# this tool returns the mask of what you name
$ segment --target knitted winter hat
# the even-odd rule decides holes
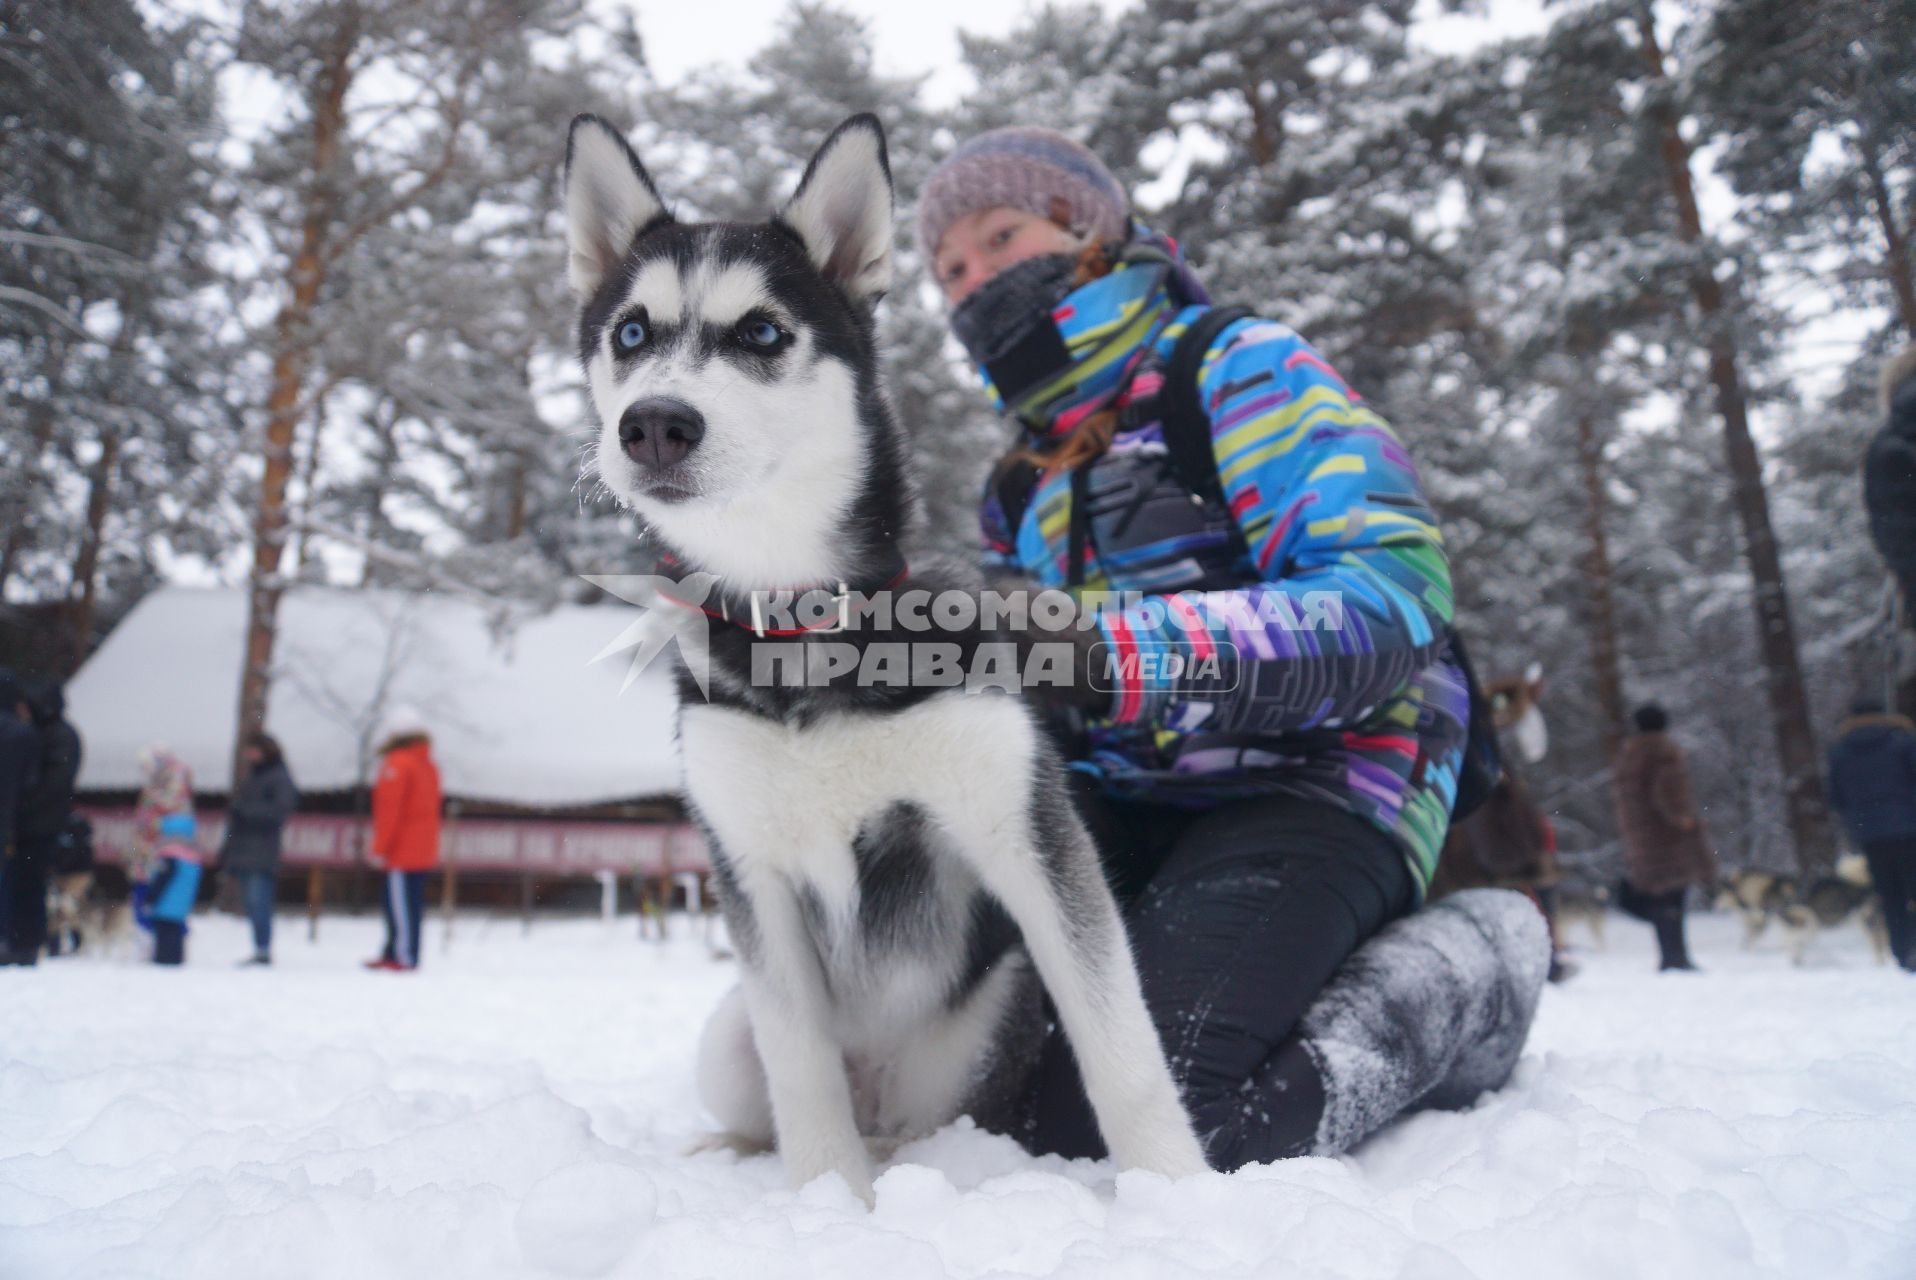
[[[1654,703],[1648,703],[1637,708],[1633,716],[1635,727],[1642,732],[1662,732],[1668,728],[1668,715],[1664,708]]]
[[[408,703],[399,703],[388,709],[381,719],[377,740],[381,742],[388,742],[395,738],[424,735],[428,730],[426,718],[420,709]]]
[[[174,754],[167,744],[160,742],[154,742],[141,747],[136,754],[136,767],[144,783],[150,783],[176,760]]]
[[[1007,127],[984,133],[963,143],[940,163],[926,184],[919,201],[918,234],[925,257],[929,262],[950,225],[968,214],[993,207],[1012,207],[1057,221],[1076,234],[1089,235],[1098,241],[1123,240],[1127,231],[1128,198],[1120,182],[1092,152],[1057,131],[1034,127]]]

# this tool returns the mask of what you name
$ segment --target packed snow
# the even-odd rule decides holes
[[[1799,970],[1774,942],[1744,953],[1729,917],[1693,919],[1693,948],[1705,974],[1658,976],[1647,929],[1617,918],[1570,985],[1550,988],[1514,1083],[1468,1112],[1416,1115],[1343,1159],[1302,1160],[1172,1183],[1098,1162],[1037,1159],[964,1123],[902,1149],[879,1178],[873,1211],[832,1178],[789,1191],[776,1158],[689,1151],[706,1130],[691,1080],[696,1031],[736,970],[686,921],[667,944],[638,941],[633,920],[519,922],[472,915],[430,923],[425,968],[411,976],[362,972],[380,934],[373,918],[327,917],[311,943],[300,920],[282,916],[274,970],[236,970],[249,945],[238,919],[196,917],[184,970],[157,970],[123,953],[0,970],[7,1050],[0,1068],[0,1276],[25,1280],[211,1277],[790,1277],[1511,1277],[1851,1277],[1908,1280],[1916,1267],[1916,978],[1874,964],[1858,931],[1825,935]]]

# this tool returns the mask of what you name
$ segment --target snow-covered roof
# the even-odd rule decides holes
[[[630,655],[592,659],[643,611],[626,605],[564,606],[495,634],[485,608],[467,600],[395,591],[296,586],[282,599],[267,728],[282,744],[297,785],[308,792],[347,788],[359,781],[361,743],[370,740],[385,710],[407,703],[429,721],[446,794],[476,800],[555,807],[675,793],[681,780],[672,733],[674,696],[662,656],[621,693]],[[135,755],[143,745],[162,741],[191,766],[200,790],[222,794],[229,780],[237,712],[246,601],[244,590],[166,587],[144,598],[67,685],[68,716],[84,738],[82,790],[127,789],[139,786]]]

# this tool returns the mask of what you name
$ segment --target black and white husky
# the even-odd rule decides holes
[[[914,513],[904,442],[882,395],[871,311],[890,283],[894,201],[882,132],[870,115],[847,120],[819,148],[790,201],[763,224],[676,222],[624,138],[601,120],[580,116],[570,129],[565,180],[570,280],[580,300],[579,347],[598,420],[597,469],[604,484],[647,523],[684,569],[717,576],[708,601],[709,697],[681,673],[679,726],[688,800],[708,839],[743,978],[707,1026],[700,1052],[700,1093],[736,1146],[777,1147],[795,1185],[831,1171],[871,1199],[870,1139],[881,1145],[932,1131],[960,1115],[1006,1117],[1042,1035],[1038,980],[1057,1008],[1109,1148],[1120,1164],[1180,1176],[1206,1167],[1140,993],[1135,967],[1091,841],[1067,801],[1062,766],[1023,699],[936,687],[860,687],[847,677],[795,688],[752,681],[752,646],[821,644],[820,632],[745,625],[761,593],[813,586],[940,590],[968,585],[947,567],[905,566],[898,547]],[[904,638],[875,624],[828,631],[835,645]],[[989,636],[944,635],[972,647]]]

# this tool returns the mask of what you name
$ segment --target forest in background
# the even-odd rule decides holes
[[[929,537],[955,549],[975,544],[974,496],[1008,437],[951,347],[909,229],[917,185],[960,138],[1005,123],[1048,124],[1087,141],[1138,191],[1142,219],[1177,236],[1220,301],[1250,304],[1308,336],[1407,439],[1445,522],[1465,634],[1484,675],[1543,667],[1552,749],[1528,774],[1574,865],[1604,869],[1614,845],[1607,763],[1632,705],[1665,703],[1726,864],[1817,865],[1834,851],[1818,778],[1822,743],[1852,696],[1885,673],[1885,574],[1867,538],[1857,466],[1877,413],[1877,368],[1916,332],[1910,239],[1916,220],[1916,0],[1562,1],[1541,33],[1438,54],[1418,38],[1441,7],[1407,0],[1142,0],[1114,16],[1095,6],[1037,7],[1015,33],[963,41],[975,89],[949,105],[874,65],[870,30],[830,4],[794,3],[748,65],[663,82],[647,69],[643,23],[582,0],[270,0],[186,9],[131,0],[0,0],[0,586],[7,662],[69,671],[142,594],[168,579],[249,584],[254,618],[242,715],[256,718],[270,693],[276,600],[290,582],[408,586],[470,595],[512,613],[590,595],[578,576],[642,568],[636,529],[579,470],[589,426],[574,367],[556,182],[567,120],[587,109],[625,126],[681,216],[763,217],[832,125],[867,109],[885,122],[900,196],[899,283],[881,311],[890,387],[926,480]]]

